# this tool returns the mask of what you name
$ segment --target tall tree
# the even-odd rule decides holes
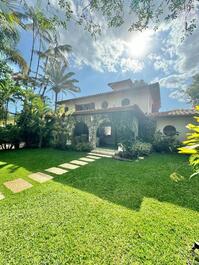
[[[66,67],[68,64],[68,53],[70,53],[71,52],[72,48],[70,45],[66,44],[60,45],[57,40],[52,39],[52,41],[49,46],[48,49],[43,52],[38,52],[41,58],[42,58],[45,60],[43,68],[43,78],[42,82],[43,86],[41,88],[40,92],[42,97],[44,97],[46,91],[48,86],[49,81],[46,77],[47,67],[49,60],[58,61],[61,65],[62,63],[63,62]]]
[[[80,92],[80,91],[79,87],[75,86],[78,81],[75,79],[71,79],[71,77],[75,75],[73,74],[75,73],[71,72],[66,73],[66,67],[62,62],[62,65],[59,61],[55,60],[51,60],[48,67],[47,68],[47,77],[49,81],[49,90],[52,90],[55,94],[55,111],[57,107],[58,96],[60,92],[63,92],[65,94],[68,92]]]
[[[193,81],[191,85],[187,88],[186,93],[189,97],[191,102],[192,102],[194,106],[199,105],[199,74],[195,74],[197,75],[193,76]]]
[[[129,31],[141,31],[150,28],[157,29],[161,23],[167,23],[170,21],[180,18],[182,22],[182,30],[186,33],[192,33],[197,25],[198,0],[167,0],[169,1],[161,0],[160,1],[154,0],[134,0],[130,1],[122,0],[100,0],[82,1],[81,6],[78,1],[73,1],[73,4],[67,0],[58,1],[58,4],[65,14],[68,20],[73,19],[77,20],[78,23],[82,25],[93,34],[100,32],[103,26],[98,21],[99,16],[103,17],[109,27],[118,27],[126,23]],[[79,17],[73,12],[74,8],[74,4],[80,13]]]
[[[20,9],[20,7],[15,1],[9,0],[11,1],[5,0],[0,2],[0,49],[1,53],[6,59],[7,60],[18,64],[22,70],[23,74],[26,75],[28,71],[28,66],[25,60],[21,54],[16,48],[16,46],[18,42],[20,37],[19,36],[18,27],[22,27],[24,26],[22,20],[26,17]]]
[[[24,0],[24,6],[26,14],[26,15],[30,21],[29,23],[26,23],[25,27],[26,29],[31,31],[32,33],[32,44],[30,58],[28,75],[29,73],[30,75],[32,66],[34,53],[35,51],[35,47],[37,43],[38,40],[39,44],[39,49],[40,51],[42,45],[42,41],[50,39],[49,38],[49,30],[53,29],[54,25],[52,20],[45,15],[41,8],[40,3],[42,1],[36,2],[38,3],[34,6],[29,6]],[[39,63],[37,63],[37,67],[36,74],[37,75],[39,67]],[[38,56],[38,60],[40,61],[40,56]]]

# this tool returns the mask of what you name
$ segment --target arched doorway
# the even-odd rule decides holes
[[[75,125],[74,132],[74,138],[75,142],[88,142],[89,140],[89,131],[87,125],[83,122],[79,122]]]
[[[112,122],[104,122],[102,123],[101,123],[97,130],[97,147],[101,147],[114,148],[116,144],[116,137],[114,128],[111,123]]]

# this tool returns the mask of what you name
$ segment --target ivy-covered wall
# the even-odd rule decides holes
[[[101,114],[97,113],[93,114],[79,115],[75,115],[75,119],[76,123],[82,122],[86,124],[88,128],[89,134],[89,141],[92,145],[94,149],[95,148],[97,144],[97,131],[101,124],[106,123],[110,123],[113,130],[114,130],[119,133],[119,130],[120,132],[122,127],[124,131],[128,129],[132,131],[135,138],[136,136],[137,138],[139,131],[139,120],[136,114],[132,111],[124,111],[122,112],[117,112]],[[119,136],[117,140],[116,138],[117,143],[116,144],[119,142]],[[73,131],[75,127],[75,123],[73,129]]]

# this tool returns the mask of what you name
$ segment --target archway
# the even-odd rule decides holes
[[[74,138],[76,142],[88,142],[89,140],[89,133],[88,126],[83,122],[79,122],[75,125],[74,132]]]
[[[115,130],[111,122],[105,122],[101,123],[97,130],[97,147],[101,147],[114,148],[116,144],[116,137]]]

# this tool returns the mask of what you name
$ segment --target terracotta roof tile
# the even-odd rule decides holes
[[[151,114],[151,116],[157,117],[176,116],[192,116],[198,114],[198,112],[194,109],[178,109],[169,111],[161,112],[156,112]]]

